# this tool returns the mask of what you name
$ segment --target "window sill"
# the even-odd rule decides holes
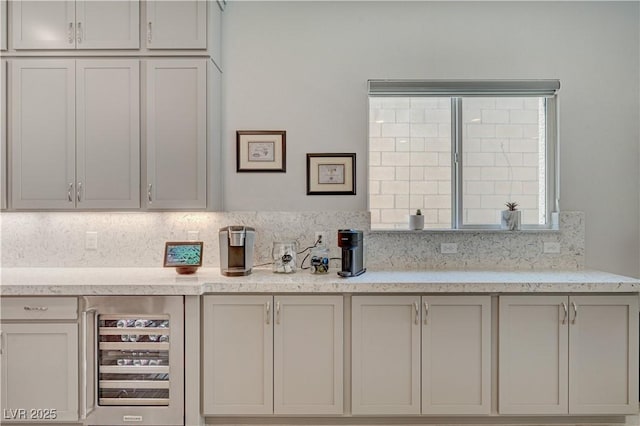
[[[370,234],[440,234],[503,234],[507,235],[522,234],[552,234],[561,232],[559,228],[529,228],[513,231],[501,229],[481,228],[465,228],[463,229],[427,229],[419,230],[397,229],[371,229]]]

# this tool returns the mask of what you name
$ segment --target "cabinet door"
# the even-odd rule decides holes
[[[422,342],[422,414],[489,414],[491,407],[491,296],[424,296],[422,300],[423,313]]]
[[[273,413],[273,309],[272,296],[241,296],[203,296],[203,411],[205,415],[252,415]]]
[[[147,147],[147,207],[151,209],[175,208],[180,209],[206,209],[206,59],[175,59],[173,60],[148,60],[147,65],[146,133]]]
[[[343,414],[343,296],[275,296],[274,352],[274,413],[286,415],[290,414],[309,415]]]
[[[637,414],[638,410],[638,301],[637,296],[572,296],[569,298],[571,318],[569,329],[569,413],[574,414]]]
[[[83,208],[140,208],[139,176],[140,172],[139,99],[139,60],[77,60],[77,188],[76,192],[77,206]]]
[[[207,2],[200,0],[152,0],[146,2],[147,26],[147,48],[152,49],[206,49],[207,27]]]
[[[33,420],[31,409],[55,410],[55,421],[78,421],[78,335],[77,324],[43,323],[5,323],[1,325],[2,335],[1,367],[2,371],[2,395],[1,399],[4,419],[8,416],[13,420]],[[26,410],[23,415],[20,409]]]
[[[7,61],[3,59],[0,62],[0,208],[4,210],[7,206],[7,172],[6,141],[7,133],[6,104],[6,69]]]
[[[88,0],[76,2],[76,28],[77,49],[134,49],[139,48],[139,0],[122,1],[106,0]]]
[[[75,23],[75,1],[53,0],[18,0],[11,3],[12,21],[12,45],[14,49],[75,49],[76,28]]]
[[[17,209],[43,208],[62,209],[75,208],[75,65],[73,60],[44,59],[40,60],[23,59],[11,61],[11,138],[12,160],[12,197],[13,207]]]
[[[389,415],[420,414],[420,296],[354,296],[352,300],[352,412],[356,415],[367,415],[378,414]]]
[[[499,303],[499,410],[500,414],[566,414],[568,410],[568,329],[567,306],[568,298],[564,296],[500,296]]]
[[[0,50],[7,50],[7,0],[0,0]]]

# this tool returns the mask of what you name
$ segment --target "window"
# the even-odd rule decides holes
[[[425,217],[425,228],[499,228],[501,212],[507,202],[517,202],[522,213],[523,228],[546,228],[550,226],[552,212],[557,210],[556,189],[556,93],[559,88],[558,80],[514,81],[391,81],[371,80],[369,84],[369,203],[372,229],[407,229],[408,215],[420,209]]]

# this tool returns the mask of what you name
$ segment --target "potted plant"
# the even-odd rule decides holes
[[[424,217],[422,214],[420,209],[417,209],[415,214],[409,216],[409,229],[412,230],[422,230],[424,227]]]
[[[521,221],[521,212],[517,208],[519,203],[513,202],[508,202],[505,204],[508,209],[501,212],[501,229],[504,229],[512,231],[520,229]]]

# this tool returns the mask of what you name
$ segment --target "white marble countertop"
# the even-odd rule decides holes
[[[171,268],[0,268],[0,296],[69,295],[198,295],[208,293],[448,293],[533,293],[537,292],[554,293],[574,292],[595,293],[625,293],[640,292],[640,279],[591,270],[569,271],[514,271],[462,270],[387,271],[368,271],[359,277],[349,278],[339,278],[334,271],[327,275],[313,275],[306,271],[299,271],[293,274],[275,274],[269,269],[255,269],[251,275],[243,277],[223,277],[218,268],[202,268],[194,275],[179,275]]]

